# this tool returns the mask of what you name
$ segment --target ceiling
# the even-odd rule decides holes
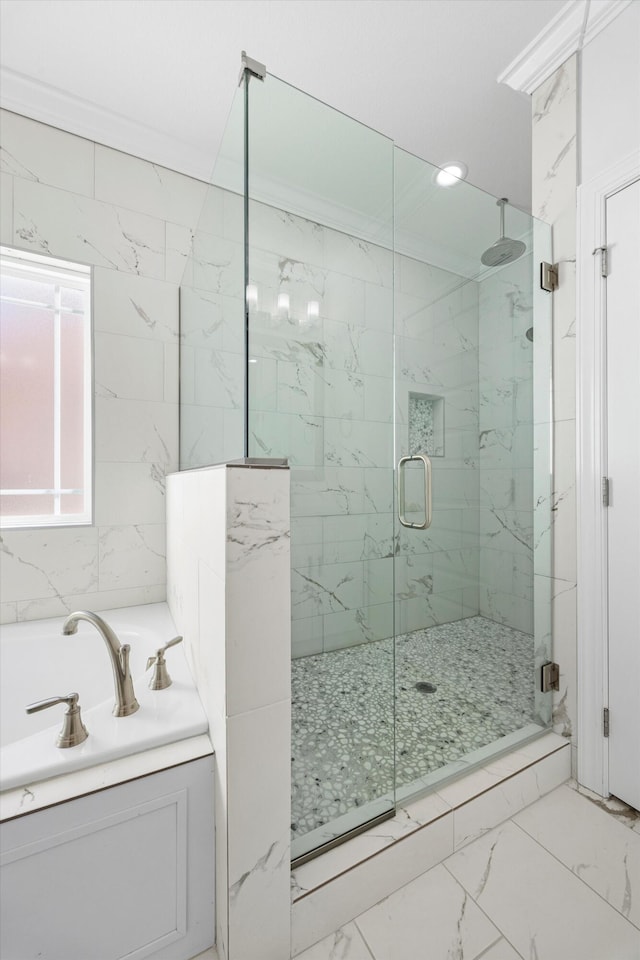
[[[0,100],[3,106],[203,179],[210,177],[236,88],[242,49],[266,65],[268,71],[389,136],[402,148],[440,165],[457,158],[468,164],[469,180],[495,196],[508,196],[515,206],[530,210],[530,98],[496,82],[496,78],[565,5],[564,0],[81,0],[0,0],[0,58],[3,70]]]

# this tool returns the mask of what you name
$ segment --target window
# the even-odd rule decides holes
[[[0,253],[0,520],[4,527],[56,526],[91,523],[92,518],[91,287],[91,270],[86,266],[2,247]]]

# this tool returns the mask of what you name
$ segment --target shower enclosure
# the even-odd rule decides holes
[[[550,228],[464,181],[445,188],[437,183],[438,168],[398,147],[389,139],[250,64],[243,73],[199,225],[187,257],[181,293],[181,467],[187,468],[241,456],[287,458],[291,467],[292,733],[292,842],[297,861],[392,813],[399,804],[546,730],[550,721],[550,694],[541,692],[541,665],[550,659],[551,335],[550,298],[537,284],[540,261],[550,260]],[[503,259],[497,243],[502,212],[511,256]]]

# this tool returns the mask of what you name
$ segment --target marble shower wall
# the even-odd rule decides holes
[[[576,475],[575,302],[576,215],[577,156],[576,149],[577,123],[577,92],[576,77],[577,59],[574,55],[537,89],[532,97],[533,187],[533,214],[553,226],[553,261],[559,263],[559,288],[553,293],[553,405],[554,463],[551,508],[553,543],[553,560],[550,575],[537,578],[537,590],[551,599],[552,611],[553,659],[560,664],[560,691],[554,694],[553,730],[572,741],[575,771],[576,689],[577,634],[576,629],[576,512],[575,481]]]
[[[288,458],[292,468],[292,604],[294,656],[304,656],[394,635],[393,550],[397,548],[396,576],[397,630],[415,629],[477,613],[477,482],[472,461],[477,448],[477,295],[474,284],[464,284],[460,277],[399,256],[395,266],[399,425],[403,453],[408,445],[408,406],[410,393],[444,397],[446,432],[435,492],[440,504],[439,516],[428,534],[395,535],[393,458],[394,264],[391,251],[256,202],[251,209],[251,281],[257,300],[251,312],[250,367],[250,455]]]
[[[479,282],[479,460],[480,482],[480,614],[528,634],[533,634],[533,344],[526,336],[527,329],[533,326],[532,281],[532,256],[528,255]]]
[[[396,460],[402,455],[426,452],[432,460],[433,519],[427,531],[399,527],[396,566],[396,632],[402,633],[475,615],[479,612],[478,579],[479,485],[478,456],[478,283],[402,255],[396,257],[395,325],[396,329]],[[414,398],[432,398],[433,436],[430,450],[412,448],[414,433],[408,412],[416,413]],[[407,488],[408,519],[422,518],[422,471],[407,467]],[[422,437],[429,444],[428,429]]]
[[[206,184],[4,110],[0,116],[2,244],[90,264],[93,268],[93,303],[95,374],[95,511],[93,527],[3,531],[1,547],[3,591],[2,618],[9,621],[62,615],[77,607],[107,608],[165,600],[165,474],[178,466],[178,290],[193,229],[205,198]]]
[[[250,210],[250,279],[257,292],[257,302],[251,313],[250,364],[250,455],[287,457],[291,465],[292,560],[292,650],[296,657],[390,636],[393,632],[393,469],[392,348],[393,258],[389,251],[276,209],[255,203]],[[289,298],[289,309],[277,305],[283,294]]]

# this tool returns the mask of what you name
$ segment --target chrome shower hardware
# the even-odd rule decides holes
[[[65,620],[62,630],[63,635],[71,635],[77,633],[78,621],[83,620],[93,625],[98,631],[106,643],[111,661],[114,679],[116,698],[116,703],[113,709],[113,715],[117,717],[125,717],[131,715],[139,709],[139,704],[135,697],[129,664],[130,645],[126,644],[122,645],[113,631],[101,617],[88,611],[78,611],[73,613]]]
[[[67,704],[68,709],[63,718],[63,727],[56,740],[56,746],[60,748],[67,748],[75,746],[87,740],[88,732],[82,721],[81,717],[78,693],[73,692],[66,696],[50,698],[30,704],[26,708],[26,714],[32,714],[61,703]]]
[[[505,236],[505,207],[508,203],[508,198],[502,198],[497,201],[497,204],[500,208],[500,238],[491,245],[481,256],[481,261],[484,266],[495,267],[510,263],[522,256],[526,249],[525,243],[519,240],[514,240]]]
[[[146,670],[148,670],[154,665],[154,671],[151,679],[149,683],[149,688],[153,690],[159,690],[167,688],[173,683],[167,669],[164,654],[167,649],[181,642],[183,638],[182,636],[177,636],[162,647],[157,650],[156,655],[148,658]]]

